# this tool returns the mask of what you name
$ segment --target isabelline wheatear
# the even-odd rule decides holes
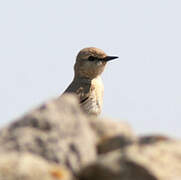
[[[104,69],[107,62],[114,59],[119,58],[116,56],[110,56],[106,55],[106,53],[100,49],[93,47],[89,47],[91,48],[85,48],[83,49],[78,53],[74,67],[74,78],[72,82],[65,91],[64,93],[75,93],[78,97],[83,111],[91,115],[98,115],[101,113],[103,100],[103,94],[104,88],[101,77],[100,76],[102,73]]]

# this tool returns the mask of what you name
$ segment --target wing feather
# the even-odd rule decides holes
[[[85,82],[81,82],[83,83],[79,82],[73,81],[65,91],[64,93],[74,93],[78,96],[80,104],[81,104],[87,101],[90,95],[91,91],[91,83]]]

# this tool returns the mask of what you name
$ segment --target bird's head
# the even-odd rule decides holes
[[[85,77],[91,79],[93,79],[100,75],[103,71],[107,62],[114,59],[119,58],[115,56],[108,56],[105,52],[100,49],[93,47],[89,47],[91,48],[85,48],[80,51],[77,56],[75,65],[74,66],[75,74],[76,76]]]

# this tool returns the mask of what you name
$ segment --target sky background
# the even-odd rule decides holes
[[[138,134],[161,133],[177,137],[181,137],[181,89],[180,81],[181,73],[181,0],[121,0],[117,1],[99,0],[68,0],[64,1],[56,0],[33,0],[29,1],[21,0],[2,0],[0,3],[0,126],[5,125],[46,100],[59,96],[71,82],[73,77],[73,65],[75,61],[75,57],[81,48],[93,46],[103,49],[107,54],[112,55],[119,56],[119,59],[109,63],[102,77],[105,85],[104,104],[102,115],[129,122],[129,123]]]

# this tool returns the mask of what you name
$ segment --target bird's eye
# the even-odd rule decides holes
[[[96,58],[92,56],[89,56],[88,60],[91,61],[92,61],[96,60]]]

